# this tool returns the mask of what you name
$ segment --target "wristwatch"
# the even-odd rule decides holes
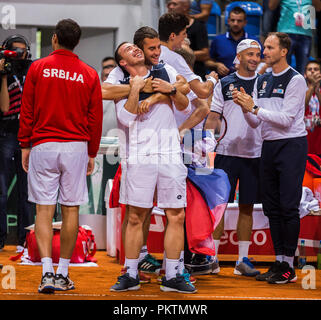
[[[170,97],[171,95],[175,95],[177,92],[177,90],[175,86],[174,86],[170,93],[169,92]]]
[[[255,114],[255,112],[259,107],[255,105],[253,106],[255,107],[253,107],[251,112],[254,114]]]

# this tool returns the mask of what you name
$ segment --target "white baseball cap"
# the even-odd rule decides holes
[[[252,48],[257,48],[261,50],[261,46],[258,41],[251,39],[244,39],[238,44],[236,52],[237,54],[247,49]],[[238,56],[236,56],[233,62],[233,64],[238,64],[240,63],[237,57]]]

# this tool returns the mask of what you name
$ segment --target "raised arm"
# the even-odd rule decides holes
[[[183,122],[179,128],[179,131],[182,132],[182,131],[191,129],[204,120],[205,117],[209,114],[210,110],[206,100],[197,98],[192,101],[192,102],[195,107],[195,109],[188,119],[187,119]]]

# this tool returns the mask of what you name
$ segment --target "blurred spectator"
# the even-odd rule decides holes
[[[190,4],[190,0],[170,0],[167,5],[169,13],[176,13],[183,14],[187,17],[189,21],[189,25],[187,27],[187,36],[190,42],[190,47],[193,51],[195,55],[196,59],[194,66],[194,73],[200,76],[204,81],[207,70],[204,62],[209,59],[208,36],[206,26],[206,24],[189,16],[191,6]]]
[[[107,78],[112,69],[116,67],[116,63],[114,58],[112,57],[106,56],[102,61],[101,81],[104,82]]]
[[[269,0],[263,0],[263,18],[262,29],[261,42],[263,43],[269,32],[273,32],[278,31],[276,27],[280,17],[280,6],[278,5],[275,10],[270,10],[269,5]]]
[[[113,129],[117,128],[117,122],[114,104],[112,100],[103,100],[103,118],[102,133],[102,137],[109,136],[108,132],[112,129]],[[110,72],[116,67],[116,63],[114,58],[112,57],[105,57],[102,61],[101,81],[103,82],[107,79]],[[115,137],[115,134],[111,135]]]
[[[214,0],[192,0],[191,3],[190,11],[189,13],[192,18],[205,22],[207,22],[210,15]]]
[[[321,6],[321,0],[269,0],[269,10],[275,10],[280,4],[280,18],[277,27],[277,31],[287,33],[291,40],[291,47],[287,59],[289,64],[291,64],[291,58],[294,53],[296,61],[296,70],[302,74],[304,74],[304,69],[309,59],[312,42],[312,32],[311,25],[316,21],[311,21],[310,13],[311,5],[313,5],[318,12]]]
[[[316,61],[310,61],[306,66],[304,76],[307,82],[308,89],[306,93],[305,110],[305,118],[306,128],[308,132],[308,153],[316,154],[321,155],[321,129],[320,116],[321,94],[320,84],[321,80],[321,66],[320,62]]]
[[[219,35],[215,36],[211,44],[210,51],[210,57],[214,60],[210,60],[206,62],[206,66],[211,69],[215,69],[218,73],[221,78],[236,70],[233,62],[236,55],[236,50],[238,43],[244,39],[249,38],[254,40],[260,43],[259,39],[256,37],[248,34],[244,29],[247,23],[246,13],[243,9],[239,7],[234,7],[230,12],[228,19],[228,31],[224,34]]]

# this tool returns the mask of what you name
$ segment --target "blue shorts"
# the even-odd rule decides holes
[[[232,156],[221,155],[217,154],[214,161],[214,167],[224,170],[228,176],[231,187],[229,202],[230,203],[234,202],[235,194],[238,180],[239,182],[239,204],[252,204],[261,203],[259,174],[260,168],[260,158],[244,158],[240,157]]]

